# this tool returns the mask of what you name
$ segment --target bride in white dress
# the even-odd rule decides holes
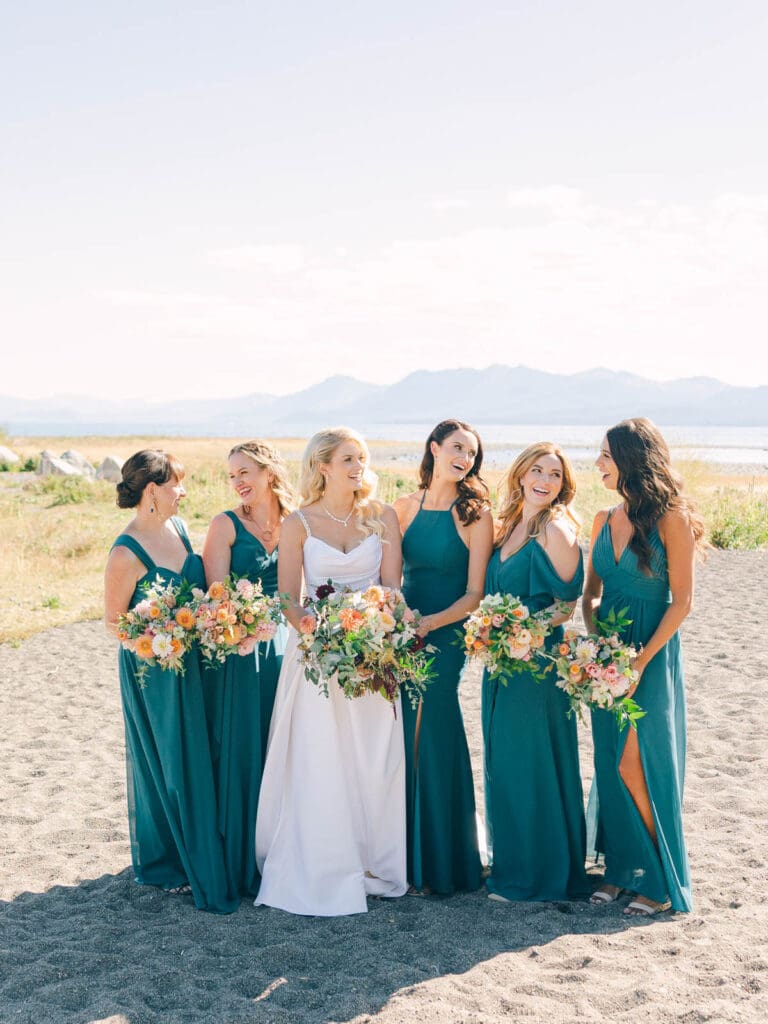
[[[400,532],[393,508],[371,499],[374,478],[368,470],[369,452],[362,438],[346,427],[318,432],[309,442],[301,463],[301,508],[282,523],[278,567],[278,590],[291,601],[285,612],[292,629],[278,684],[256,824],[256,860],[263,879],[254,905],[270,905],[296,914],[334,916],[367,911],[366,895],[401,897],[407,891],[404,748],[399,698],[394,715],[391,704],[373,693],[348,701],[334,681],[329,681],[329,697],[305,677],[303,663],[297,649],[297,626],[308,611],[301,605],[302,579],[310,596],[330,578],[339,588],[365,589],[373,582],[399,588],[401,579]]]

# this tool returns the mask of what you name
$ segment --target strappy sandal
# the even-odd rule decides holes
[[[418,889],[412,885],[407,889],[406,895],[414,897],[427,897],[433,895],[433,891],[428,887]]]
[[[665,912],[671,909],[671,901],[668,900],[662,903],[658,903],[651,901],[647,903],[638,899],[633,901],[628,904],[623,913],[627,916],[632,917],[651,917]]]
[[[169,888],[163,891],[169,895],[184,895],[191,894],[192,890],[189,884],[185,883],[178,886]]]
[[[623,892],[623,888],[615,886],[609,885],[606,887],[602,887],[595,890],[589,897],[589,903],[594,906],[609,904],[617,900]]]

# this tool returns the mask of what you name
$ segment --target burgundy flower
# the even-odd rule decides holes
[[[425,638],[417,634],[412,640],[409,646],[412,651],[419,651],[425,646],[426,642]]]
[[[323,599],[335,593],[335,589],[329,581],[328,583],[319,586],[316,591],[316,595],[317,599]]]

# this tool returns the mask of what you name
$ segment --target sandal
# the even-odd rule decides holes
[[[651,901],[645,902],[645,899],[636,899],[629,903],[624,910],[625,915],[631,917],[650,917],[668,911],[671,907],[671,901],[668,900],[662,903]]]
[[[186,883],[177,886],[163,890],[169,895],[184,895],[191,894],[192,890],[190,885]]]
[[[419,889],[412,885],[410,885],[405,895],[416,897],[427,897],[433,895],[432,889],[426,887]]]
[[[595,890],[589,897],[589,903],[594,906],[602,905],[611,903],[617,900],[624,890],[620,887],[607,884]]]

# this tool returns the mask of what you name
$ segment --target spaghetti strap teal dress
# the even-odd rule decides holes
[[[275,694],[288,631],[282,624],[272,640],[260,643],[253,654],[248,656],[230,655],[223,664],[205,672],[206,698],[218,800],[218,827],[222,837],[231,897],[257,894],[260,880],[255,857],[255,832],[257,807]],[[248,531],[234,512],[226,511],[235,528],[235,540],[231,549],[230,573],[262,585],[265,596],[277,593],[277,547],[270,554],[255,536]]]
[[[430,632],[426,640],[438,649],[431,667],[437,676],[427,687],[420,714],[404,699],[402,707],[406,757],[407,847],[409,882],[419,891],[427,889],[439,894],[478,889],[481,884],[481,866],[478,847],[474,792],[469,753],[457,691],[465,658],[463,646],[456,642],[460,621]],[[425,510],[422,505],[403,537],[404,582],[402,591],[409,606],[425,614],[435,613],[451,605],[466,592],[469,552],[456,530],[452,511]]]
[[[586,832],[575,717],[568,717],[569,700],[550,675],[539,682],[528,672],[490,679],[487,669],[483,674],[482,721],[484,744],[486,823],[491,874],[486,882],[488,892],[512,901],[546,901],[587,897],[591,890],[585,872]],[[571,581],[560,579],[543,547],[533,538],[503,561],[498,548],[488,564],[485,594],[506,593],[519,597],[531,611],[539,611],[558,600],[575,601],[582,590],[584,575],[582,559]],[[556,627],[547,642],[547,646],[562,639],[563,627]]]
[[[126,742],[128,810],[133,868],[137,882],[169,889],[189,883],[197,908],[217,913],[231,913],[240,903],[229,896],[221,841],[216,820],[216,800],[203,697],[203,684],[197,648],[193,647],[185,656],[185,675],[150,666],[143,688],[137,681],[138,658],[121,646],[119,653],[119,670]],[[148,570],[139,581],[131,601],[131,608],[145,596],[141,584],[160,578],[165,582],[187,582],[196,587],[206,585],[201,558],[193,553],[183,522],[175,517],[172,521],[188,552],[181,574],[156,565],[144,548],[132,536],[121,534],[112,545],[128,547]]]
[[[599,710],[592,712],[595,776],[590,805],[590,845],[605,857],[605,882],[632,891],[660,904],[669,899],[674,910],[689,911],[693,908],[688,860],[682,825],[682,807],[686,749],[686,712],[682,653],[677,632],[647,665],[634,698],[646,713],[637,723],[637,738],[658,839],[657,850],[618,771],[628,730],[619,732],[613,714]],[[593,566],[604,585],[597,617],[604,619],[611,609],[628,609],[626,616],[632,621],[623,638],[637,646],[647,643],[657,628],[671,600],[665,548],[655,527],[649,537],[652,551],[650,576],[640,570],[636,555],[627,547],[616,562],[611,539],[609,514],[596,539],[592,556]]]

